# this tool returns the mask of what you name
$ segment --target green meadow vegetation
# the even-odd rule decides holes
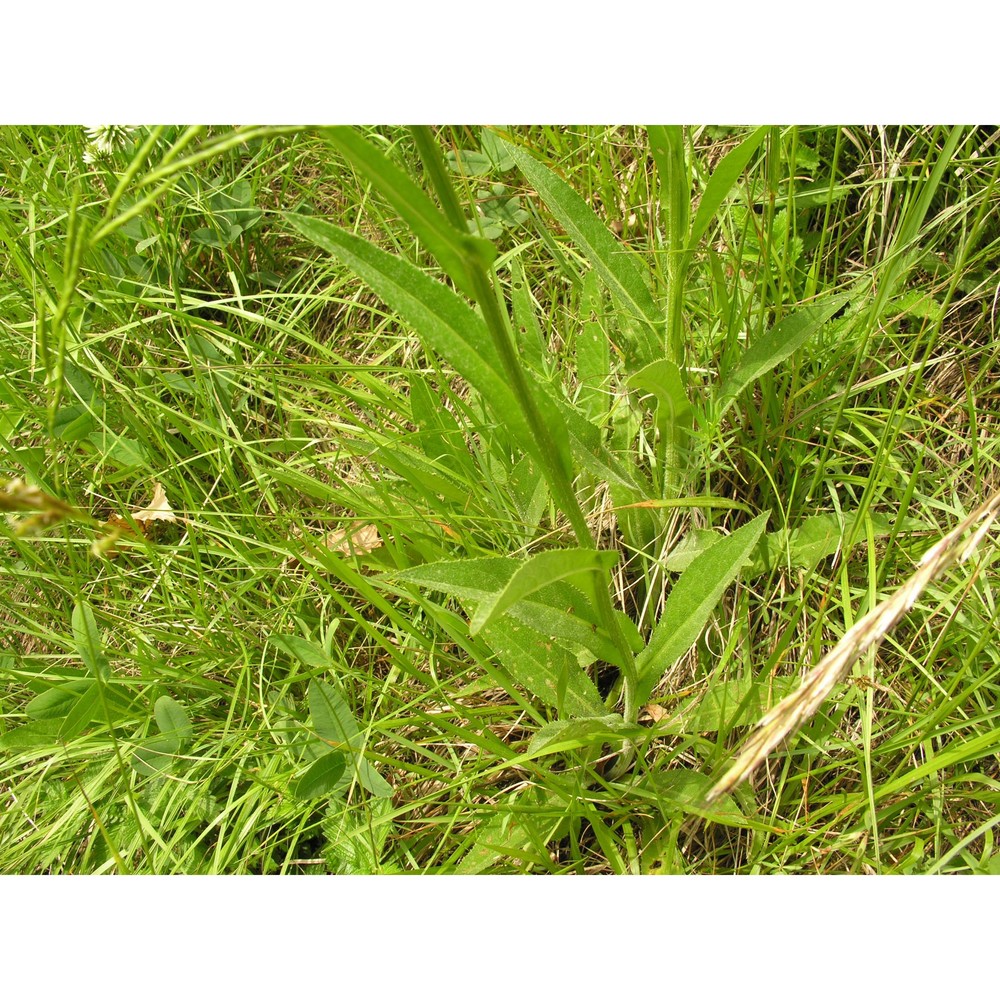
[[[860,620],[911,578],[923,554],[998,490],[998,135],[985,127],[545,127],[351,128],[3,127],[0,147],[0,872],[169,874],[600,873],[1000,873],[1000,652],[994,635],[996,560],[985,522],[960,562],[930,580],[882,640],[857,649],[844,675],[746,779],[714,796],[711,789],[755,727]]]

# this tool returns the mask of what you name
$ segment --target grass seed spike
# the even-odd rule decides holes
[[[857,659],[881,640],[912,607],[927,585],[950,567],[965,561],[989,529],[1000,509],[1000,491],[972,513],[924,554],[912,576],[893,594],[870,611],[848,630],[838,644],[811,669],[798,689],[778,703],[758,724],[755,730],[729,768],[707,793],[706,802],[711,803],[747,779],[775,748],[792,735],[814,714],[836,685],[841,682]],[[966,532],[975,526],[975,534],[965,545],[962,540]]]

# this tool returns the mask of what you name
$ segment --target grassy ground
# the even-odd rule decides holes
[[[931,585],[878,650],[866,651],[816,715],[745,783],[707,808],[704,795],[752,726],[860,617],[909,577],[922,553],[997,488],[996,259],[1000,247],[995,136],[973,128],[584,128],[434,130],[144,129],[89,138],[80,128],[3,129],[0,139],[0,479],[6,480],[0,611],[0,872],[172,873],[481,872],[583,873],[978,872],[998,870],[1000,657],[994,640],[993,543]]]

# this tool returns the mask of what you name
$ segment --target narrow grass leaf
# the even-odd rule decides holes
[[[598,575],[605,581],[609,571],[619,559],[618,552],[583,549],[565,549],[541,552],[528,558],[515,572],[504,588],[490,595],[480,603],[470,624],[470,634],[475,635],[487,624],[500,616],[513,605],[556,581],[584,573]]]
[[[640,676],[638,697],[640,702],[646,700],[661,677],[697,640],[726,589],[736,578],[749,559],[763,532],[768,515],[762,514],[727,537],[719,541],[696,558],[680,577],[672,589],[646,649],[637,657],[636,666]]]
[[[773,369],[797,350],[819,331],[822,326],[848,303],[847,294],[836,294],[819,303],[802,307],[779,322],[755,341],[746,351],[734,370],[727,376],[718,393],[718,420],[722,418],[741,392],[757,379]]]

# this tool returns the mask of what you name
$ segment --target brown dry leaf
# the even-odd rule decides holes
[[[649,704],[644,707],[643,711],[644,715],[643,718],[653,722],[654,724],[671,715],[666,708],[656,704]]]
[[[178,520],[167,499],[163,486],[159,483],[154,483],[154,492],[153,499],[147,507],[132,513],[132,518],[137,522],[165,521],[173,522]]]
[[[171,508],[164,489],[160,483],[155,482],[152,501],[144,508],[131,512],[131,517],[143,535],[148,536],[155,522],[176,522],[185,520],[176,516]],[[110,530],[108,534],[96,541],[92,547],[93,554],[105,557],[113,557],[115,544],[123,534],[135,534],[134,529],[127,519],[114,513],[103,525]]]
[[[372,525],[353,525],[348,529],[341,529],[328,533],[324,540],[324,545],[333,551],[339,552],[345,555],[363,555],[381,546],[383,542],[376,527]]]
[[[350,528],[331,531],[324,536],[320,544],[324,547],[348,556],[362,556],[383,545],[383,542],[376,527],[356,522]],[[298,558],[290,555],[282,562],[281,571],[286,572],[302,564]],[[294,532],[296,537],[301,537],[302,533],[297,528]]]

